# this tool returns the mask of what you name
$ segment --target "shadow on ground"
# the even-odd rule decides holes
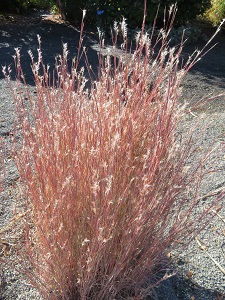
[[[214,38],[211,42],[205,49],[202,53],[207,53],[197,63],[190,71],[190,74],[198,76],[198,79],[204,84],[210,84],[218,87],[219,88],[225,88],[225,53],[224,49],[225,45],[225,29],[222,29]],[[216,31],[216,28],[203,28],[202,30],[204,34],[207,38],[205,42],[201,40],[198,43],[185,46],[182,55],[185,61],[191,53],[192,54],[195,50],[201,50],[205,46],[207,42],[213,35]],[[212,47],[211,51],[209,49]]]
[[[6,19],[6,21],[1,21],[0,26],[0,66],[11,66],[13,71],[12,74],[12,79],[15,79],[15,72],[13,55],[15,55],[15,48],[20,48],[22,68],[26,76],[27,85],[33,85],[33,77],[30,65],[31,61],[28,52],[30,49],[33,53],[35,58],[37,57],[37,48],[38,46],[37,35],[41,35],[42,49],[44,63],[50,65],[50,70],[55,66],[55,56],[62,53],[62,45],[67,42],[69,53],[68,57],[70,62],[77,54],[77,50],[80,36],[79,28],[73,26],[69,24],[52,21],[46,18],[46,15],[38,15],[37,12],[14,21]],[[83,45],[85,45],[88,50],[89,61],[97,74],[98,59],[97,54],[98,44],[95,38],[95,34],[89,30],[90,31],[84,31],[84,36]],[[85,64],[84,60],[81,60],[81,66]],[[0,73],[0,79],[4,77],[1,71]]]

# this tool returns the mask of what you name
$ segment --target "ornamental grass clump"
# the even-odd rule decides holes
[[[21,128],[17,131],[20,138],[14,146],[14,159],[19,170],[27,212],[24,218],[24,236],[22,247],[18,250],[19,262],[30,281],[46,299],[94,299],[142,299],[149,294],[159,279],[157,275],[162,269],[166,255],[171,251],[187,244],[206,223],[210,208],[208,207],[197,216],[193,213],[197,208],[197,191],[203,175],[202,166],[207,155],[198,163],[190,166],[191,158],[194,152],[191,136],[184,139],[178,129],[186,111],[186,106],[179,101],[181,93],[180,84],[185,75],[200,56],[198,52],[180,69],[179,64],[183,43],[177,48],[169,48],[168,37],[174,17],[174,10],[169,14],[170,21],[167,27],[161,30],[156,40],[144,33],[144,24],[141,32],[137,34],[135,51],[128,51],[126,23],[123,19],[120,27],[124,40],[121,51],[116,49],[116,42],[120,24],[114,23],[114,48],[104,56],[99,55],[99,71],[97,80],[92,79],[92,69],[88,62],[86,51],[81,45],[81,38],[77,57],[69,71],[67,59],[68,51],[66,45],[63,46],[63,55],[56,58],[55,74],[50,73],[43,62],[39,37],[38,61],[36,63],[31,52],[32,67],[36,88],[36,96],[21,84],[21,79],[25,82],[18,49],[16,53],[16,59],[18,79],[16,89],[12,86],[17,109],[18,121]],[[79,68],[79,61],[82,56],[86,58],[86,68]],[[87,70],[91,74],[88,80],[84,74]],[[10,85],[10,77],[6,75]]]

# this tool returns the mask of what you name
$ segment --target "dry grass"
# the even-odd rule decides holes
[[[124,40],[123,54],[118,58],[115,44],[114,56],[100,57],[99,63],[100,69],[97,81],[91,81],[91,88],[86,90],[86,81],[83,69],[79,70],[79,60],[82,55],[87,56],[80,39],[77,59],[73,63],[72,69],[68,71],[66,44],[62,56],[58,57],[54,75],[50,74],[43,63],[39,38],[38,62],[35,62],[30,52],[37,93],[37,98],[33,98],[28,89],[22,87],[20,80],[25,81],[20,62],[20,53],[16,51],[16,60],[18,75],[18,90],[12,89],[17,107],[18,119],[21,125],[22,140],[20,145],[15,144],[14,156],[21,178],[21,184],[30,214],[24,217],[24,229],[25,237],[24,246],[19,253],[23,269],[33,285],[37,287],[45,299],[143,299],[157,282],[157,274],[163,267],[164,258],[172,249],[185,246],[206,225],[210,207],[196,217],[194,213],[198,204],[198,189],[204,174],[202,166],[207,158],[207,154],[197,163],[191,164],[191,158],[195,151],[191,135],[185,138],[177,131],[186,111],[186,106],[179,103],[181,93],[180,84],[186,73],[200,57],[200,51],[190,58],[183,68],[178,67],[183,44],[170,50],[167,39],[174,17],[174,10],[170,10],[169,21],[154,43],[152,37],[144,33],[144,22],[142,32],[137,35],[135,52],[127,51],[126,23],[122,21],[121,30]],[[115,23],[114,43],[116,43],[119,29]],[[87,70],[91,71],[87,60]],[[6,76],[10,86],[10,76]]]

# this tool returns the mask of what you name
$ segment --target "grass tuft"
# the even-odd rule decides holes
[[[195,53],[181,69],[180,64],[183,42],[176,48],[169,48],[168,36],[175,16],[175,10],[170,11],[169,21],[160,32],[156,40],[144,32],[144,24],[141,32],[137,34],[135,51],[128,50],[126,35],[126,24],[122,21],[122,32],[124,39],[122,50],[117,50],[116,45],[118,34],[117,26],[114,35],[114,53],[99,57],[99,72],[97,81],[89,79],[89,89],[84,73],[86,69],[78,67],[81,56],[86,57],[87,70],[92,73],[85,50],[82,46],[82,35],[79,45],[78,56],[69,71],[67,57],[68,53],[67,46],[63,45],[63,54],[56,59],[55,73],[51,74],[43,63],[40,38],[37,63],[30,52],[37,97],[30,93],[28,87],[21,85],[21,79],[25,84],[25,79],[20,62],[20,52],[16,50],[16,61],[18,78],[16,91],[11,85],[17,108],[17,114],[21,129],[18,134],[22,134],[21,143],[14,146],[14,156],[21,178],[21,183],[29,211],[24,218],[24,244],[19,253],[22,266],[31,282],[46,299],[142,299],[149,294],[159,278],[156,277],[162,269],[166,255],[174,249],[183,248],[205,225],[209,216],[209,207],[196,216],[195,212],[198,206],[198,190],[204,174],[203,165],[208,156],[203,157],[199,163],[190,163],[194,152],[192,136],[184,137],[179,132],[179,127],[186,112],[186,106],[180,103],[181,90],[180,85],[187,72],[200,57],[202,52]],[[11,84],[10,77],[4,69],[7,81]]]

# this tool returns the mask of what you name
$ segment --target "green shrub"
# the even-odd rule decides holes
[[[104,25],[110,25],[116,20],[120,20],[123,15],[126,18],[129,25],[131,27],[141,26],[143,17],[144,4],[144,0],[111,0],[107,1],[103,0],[95,0],[97,1],[89,0],[81,0],[77,1],[69,0],[64,0],[64,8],[68,19],[72,18],[75,13],[77,17],[82,17],[77,15],[83,8],[87,9],[87,16],[91,21],[100,22]],[[182,25],[188,21],[190,21],[196,17],[196,15],[203,13],[210,5],[210,0],[177,0],[178,10],[176,18],[176,25]],[[158,18],[159,20],[163,20],[165,7],[169,8],[171,4],[174,4],[175,0],[149,0],[147,3],[147,13],[146,22],[150,24],[152,23],[156,14],[159,5],[160,5],[159,9]],[[103,12],[102,14],[98,15],[97,11]]]
[[[213,23],[213,25],[218,25],[225,16],[225,1],[223,0],[211,0],[211,7],[208,9],[204,15],[209,21]]]
[[[27,0],[1,0],[0,3],[0,12],[6,12],[17,13],[21,13],[28,9],[29,5],[29,1]]]
[[[176,24],[183,25],[190,21],[194,20],[196,17],[197,16],[205,12],[210,6],[210,0],[179,0],[175,1],[173,0],[171,1],[164,0],[158,2],[163,2],[163,5],[167,5],[168,2],[172,3],[177,2],[178,10],[176,17]]]
[[[37,8],[41,8],[45,9],[46,8],[50,8],[54,6],[55,5],[54,1],[55,2],[54,0],[30,0],[29,2],[30,6],[33,6]]]
[[[42,9],[49,8],[53,7],[55,5],[55,1],[53,0],[10,0],[1,0],[0,3],[0,11],[2,12],[21,13],[22,13],[32,7],[34,7]]]

